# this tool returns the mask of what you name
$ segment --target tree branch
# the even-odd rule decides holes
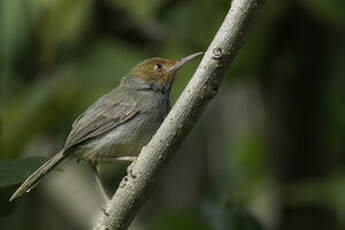
[[[263,0],[233,0],[229,11],[223,23],[205,54],[198,68],[187,86],[162,124],[147,146],[143,148],[137,160],[131,167],[131,173],[124,177],[112,199],[94,229],[111,230],[127,229],[142,205],[148,198],[152,190],[154,182],[163,166],[174,154],[182,142],[189,133],[207,104],[217,93],[219,87],[224,74],[233,60],[244,40],[248,31],[250,22],[258,8],[263,4]]]

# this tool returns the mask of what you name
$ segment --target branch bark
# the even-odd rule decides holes
[[[229,11],[222,25],[211,43],[194,75],[166,118],[147,146],[143,148],[137,160],[131,167],[131,173],[124,177],[117,190],[98,222],[94,229],[111,230],[127,229],[142,205],[147,200],[153,187],[155,181],[163,167],[174,154],[182,142],[189,133],[207,104],[216,94],[223,78],[224,74],[233,60],[244,41],[249,28],[250,23],[257,9],[263,4],[264,0],[233,0]]]

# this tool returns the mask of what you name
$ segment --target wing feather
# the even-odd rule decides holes
[[[103,101],[103,103],[97,103],[92,106],[85,112],[77,118],[75,122],[73,123],[71,132],[66,141],[64,148],[65,150],[70,148],[91,138],[97,137],[109,131],[119,125],[131,119],[139,113],[134,103],[126,102],[122,101],[113,103],[105,103],[108,101]]]

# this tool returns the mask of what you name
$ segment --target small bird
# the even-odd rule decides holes
[[[101,182],[97,169],[97,164],[101,162],[110,162],[118,160],[135,161],[143,146],[147,144],[162,122],[170,109],[170,93],[172,84],[174,80],[176,71],[187,62],[203,53],[199,52],[181,59],[178,61],[173,61],[158,57],[145,60],[133,67],[127,75],[123,77],[119,86],[101,97],[74,121],[72,128],[62,150],[50,159],[26,179],[11,197],[10,201],[23,194],[28,192],[40,182],[42,178],[60,163],[68,157],[75,158],[78,160],[87,160],[91,168],[95,175],[96,181],[106,201],[110,201],[106,193]]]

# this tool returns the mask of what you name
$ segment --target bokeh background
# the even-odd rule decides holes
[[[226,75],[220,92],[207,108],[198,123],[163,173],[150,200],[146,203],[130,229],[135,230],[188,229],[241,230],[271,229],[283,230],[316,229],[345,229],[345,0],[268,0],[256,19],[248,41]],[[63,164],[29,194],[9,203],[8,198],[18,185],[5,182],[19,171],[24,171],[30,166],[27,162],[19,166],[12,160],[36,156],[50,157],[62,147],[73,120],[100,96],[116,86],[129,69],[143,59],[155,56],[177,59],[194,52],[206,50],[231,5],[228,0],[36,0],[0,0],[0,71],[1,77],[0,138],[0,210],[0,229],[90,229],[97,217],[103,204],[102,197],[86,164],[70,161]],[[126,172],[126,163],[101,166],[101,173],[109,192],[113,193]],[[179,72],[172,94],[172,102],[181,93],[198,64],[200,58],[188,64]]]

